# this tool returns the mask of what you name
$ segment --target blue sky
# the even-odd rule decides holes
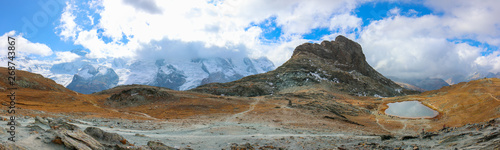
[[[136,1],[128,0],[105,1],[41,0],[40,2],[12,1],[2,1],[0,7],[0,35],[18,37],[26,40],[26,49],[20,50],[24,56],[56,63],[69,62],[79,57],[69,51],[76,49],[82,49],[90,53],[84,57],[108,59],[118,57],[136,59],[149,59],[139,56],[143,53],[157,53],[164,51],[174,53],[189,53],[181,48],[173,50],[167,46],[159,46],[154,44],[175,42],[205,44],[197,50],[197,54],[224,55],[224,52],[209,52],[215,47],[228,51],[237,51],[242,55],[253,57],[267,57],[278,66],[289,59],[295,47],[305,42],[320,42],[324,40],[333,40],[338,35],[344,35],[360,43],[369,63],[384,75],[418,77],[447,77],[458,74],[469,74],[475,72],[500,72],[500,53],[498,49],[500,45],[500,9],[493,6],[500,6],[498,1],[488,0],[479,4],[463,0],[453,1],[449,0],[393,1],[357,1],[348,0],[328,1],[303,1],[299,0],[281,1],[256,0],[252,1],[235,1],[231,0],[211,1],[197,0],[180,2],[153,0]]]

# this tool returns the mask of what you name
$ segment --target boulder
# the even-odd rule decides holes
[[[168,146],[167,146],[164,144],[160,142],[154,141],[150,141],[147,143],[147,147],[148,146],[153,150],[178,150],[178,149]]]
[[[88,127],[83,131],[87,134],[91,136],[95,139],[103,143],[110,144],[110,145],[119,144],[126,144],[127,142],[125,138],[124,138],[120,135],[116,133],[109,133],[104,131],[99,128],[93,127]]]
[[[70,149],[87,150],[104,150],[105,148],[103,145],[92,137],[86,134],[82,131],[77,129],[78,130],[74,130],[60,129],[62,130],[58,130],[55,132],[57,136],[56,139],[60,138],[60,139],[65,146]]]

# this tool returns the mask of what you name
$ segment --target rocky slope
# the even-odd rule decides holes
[[[37,74],[34,74],[30,72],[18,70],[16,70],[16,87],[19,89],[28,89],[44,91],[59,92],[71,93],[74,92],[58,84],[54,81],[50,79],[46,78],[41,75]],[[7,88],[10,88],[11,86],[9,83],[8,77],[9,77],[7,68],[1,67],[0,68],[0,92],[7,92]]]
[[[330,91],[335,91],[360,96],[384,96],[382,97],[403,95],[409,92],[404,89],[392,81],[386,78],[376,71],[367,63],[361,47],[359,44],[343,36],[339,36],[333,41],[324,41],[320,44],[305,43],[299,46],[295,49],[292,57],[284,64],[276,69],[267,73],[249,76],[237,81],[228,83],[217,83],[204,85],[192,90],[193,91],[209,93],[220,95],[254,96],[284,93],[288,93],[313,87],[319,89]]]

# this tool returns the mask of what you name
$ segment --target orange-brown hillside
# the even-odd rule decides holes
[[[171,90],[163,88],[139,85],[129,86],[121,86],[91,95],[81,94],[70,90],[58,84],[52,80],[45,78],[41,75],[19,70],[16,71],[16,114],[20,115],[43,116],[57,116],[62,114],[71,116],[86,117],[118,118],[131,119],[152,119],[152,117],[164,119],[173,118],[183,118],[197,115],[216,114],[231,114],[243,111],[249,106],[249,102],[248,98],[230,98],[211,95],[207,94],[189,93]],[[113,105],[109,104],[109,99],[112,95],[131,88],[157,88],[171,95],[163,100],[150,101],[139,105],[123,106]],[[0,67],[0,94],[7,95],[11,92],[6,68]],[[10,106],[10,101],[7,97],[0,100],[2,105],[6,106]],[[2,109],[7,109],[7,107],[2,107]]]
[[[449,124],[462,125],[473,122],[478,122],[500,117],[500,79],[496,78],[490,78],[486,79],[482,79],[468,82],[463,82],[455,85],[444,87],[438,90],[422,93],[419,97],[423,103],[437,110],[442,113],[441,120]]]
[[[407,119],[409,123],[414,130],[425,128],[429,130],[436,130],[440,129],[444,126],[449,127],[456,127],[468,124],[488,121],[492,119],[500,117],[500,79],[496,78],[487,78],[468,82],[464,82],[450,86],[444,87],[438,90],[424,92],[418,95],[414,95],[399,97],[388,98],[383,100],[385,104],[393,102],[406,101],[420,101],[425,105],[441,113],[436,117],[432,119],[423,120],[417,119]],[[400,118],[379,117],[380,121],[392,121],[399,122]],[[379,113],[382,113],[387,107],[387,105],[379,105]]]

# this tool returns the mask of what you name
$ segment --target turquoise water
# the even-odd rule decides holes
[[[404,102],[399,102],[386,104],[390,107],[389,108],[385,110],[385,113],[389,115],[396,116],[404,118],[431,118],[436,116],[440,113],[424,105],[418,101],[406,101]]]

